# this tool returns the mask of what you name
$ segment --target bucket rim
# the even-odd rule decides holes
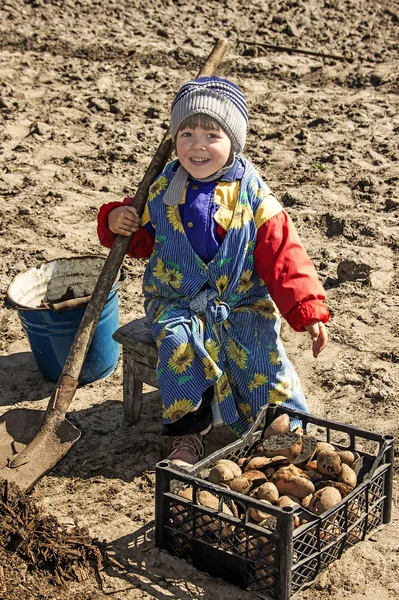
[[[22,311],[48,311],[53,309],[50,307],[30,307],[19,303],[12,299],[10,295],[10,289],[20,275],[21,276],[31,271],[39,269],[44,265],[50,264],[55,262],[59,262],[75,260],[100,259],[105,263],[107,256],[99,254],[91,254],[89,255],[83,255],[57,258],[47,261],[43,261],[36,266],[27,269],[16,274],[7,286],[6,295],[7,307]],[[119,283],[125,279],[125,275],[123,274],[122,269],[119,269],[114,283],[110,291],[110,294],[118,290]]]

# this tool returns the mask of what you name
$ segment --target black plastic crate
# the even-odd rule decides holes
[[[390,521],[391,511],[394,436],[382,435],[332,421],[321,419],[305,413],[270,405],[261,411],[249,432],[242,438],[214,453],[189,470],[183,470],[168,461],[159,462],[156,468],[156,545],[176,556],[187,560],[198,569],[252,591],[261,598],[283,600],[290,600],[298,592],[312,583],[321,570],[333,561],[339,559],[343,551],[366,538],[370,532]],[[263,428],[282,413],[287,413],[293,418],[300,420],[305,431],[311,425],[318,440],[332,443],[336,448],[356,451],[363,459],[363,466],[358,475],[358,486],[330,510],[318,517],[301,507],[287,507],[282,509],[272,505],[264,505],[257,500],[208,481],[203,478],[209,468],[222,458],[235,460],[251,454],[262,434]],[[272,525],[268,528],[249,522],[250,507],[258,508],[274,517]],[[205,490],[211,492],[217,499],[218,506],[214,510],[198,503],[198,494]],[[177,494],[186,487],[192,488],[192,499],[185,499]],[[294,519],[297,515],[305,523],[294,529]],[[239,517],[231,509],[234,504],[240,507]]]

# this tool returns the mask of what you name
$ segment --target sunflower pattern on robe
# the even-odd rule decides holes
[[[163,196],[174,174],[171,162],[150,189],[149,215],[156,232],[154,250],[146,269],[143,284],[146,311],[158,349],[158,364],[157,373],[163,405],[163,422],[167,424],[200,407],[203,391],[212,386],[225,424],[239,435],[243,434],[254,420],[260,408],[269,402],[281,403],[290,408],[307,411],[307,405],[296,372],[287,357],[279,335],[281,322],[278,311],[268,292],[265,283],[254,270],[254,250],[256,242],[257,226],[254,216],[261,202],[268,202],[266,208],[272,216],[283,209],[249,162],[240,155],[237,159],[245,167],[236,204],[231,210],[230,223],[226,236],[213,259],[206,265],[196,254],[185,233],[177,206],[168,206],[163,203]],[[226,220],[226,206],[223,210],[224,224]],[[218,221],[218,210],[214,218]]]

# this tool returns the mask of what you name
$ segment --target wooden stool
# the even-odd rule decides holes
[[[143,382],[158,389],[159,387],[156,377],[156,370],[158,354],[156,345],[152,338],[150,331],[150,327],[146,318],[144,317],[131,322],[119,328],[113,335],[114,340],[121,344],[123,349],[123,402],[125,418],[130,425],[133,425],[139,421],[142,405],[142,400]]]

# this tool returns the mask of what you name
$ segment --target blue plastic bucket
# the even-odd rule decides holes
[[[64,258],[44,263],[37,268],[33,268],[17,275],[8,287],[7,299],[17,311],[23,328],[28,338],[33,355],[40,371],[47,379],[56,382],[60,375],[88,302],[80,306],[59,312],[50,307],[54,304],[66,299],[82,298],[90,295],[94,289],[105,261],[103,256],[82,256],[84,257]],[[100,317],[95,333],[80,374],[79,385],[83,385],[105,377],[112,373],[116,367],[121,347],[111,336],[119,326],[118,279],[112,288]]]

